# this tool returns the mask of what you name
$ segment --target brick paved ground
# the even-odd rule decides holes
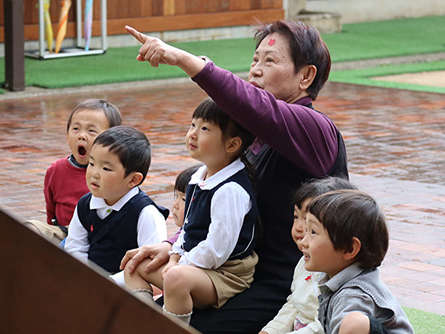
[[[445,314],[445,174],[445,100],[444,95],[375,88],[329,83],[314,105],[329,115],[343,132],[347,148],[352,182],[377,198],[386,213],[390,229],[390,251],[382,267],[382,275],[403,305]],[[97,91],[29,98],[0,100],[0,205],[24,219],[34,218],[44,220],[43,178],[46,169],[52,161],[69,153],[65,138],[65,124],[68,113],[75,104],[87,97],[107,98],[121,108],[125,124],[137,127],[148,135],[153,145],[153,157],[149,180],[142,187],[163,205],[170,206],[172,199],[172,184],[177,172],[194,163],[186,154],[183,141],[192,110],[205,95],[192,84],[187,83],[168,87],[138,88],[133,91],[126,88],[98,93]],[[169,233],[174,233],[175,227],[168,221]]]

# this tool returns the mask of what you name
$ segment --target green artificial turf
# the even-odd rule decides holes
[[[372,78],[378,76],[396,75],[406,73],[414,73],[432,71],[445,71],[445,60],[440,61],[416,63],[410,64],[397,64],[385,65],[369,68],[353,70],[334,71],[330,73],[329,81],[345,83],[358,84],[372,86],[390,88],[404,89],[440,93],[445,93],[445,87],[439,87],[423,85],[419,85],[406,83],[381,81]]]
[[[350,24],[344,24],[342,32],[323,35],[331,53],[333,62],[374,58],[378,58],[445,51],[445,16],[432,16],[428,17]],[[25,59],[26,86],[37,86],[49,88],[56,88],[144,80],[179,77],[185,76],[183,72],[177,68],[163,65],[158,69],[152,68],[145,63],[140,63],[135,60],[139,47],[126,47],[122,48],[111,48],[103,55],[63,58],[47,60]],[[207,55],[218,65],[234,72],[243,72],[248,71],[254,47],[254,41],[250,38],[219,40],[179,43],[171,43],[196,55]],[[364,83],[362,76],[356,77],[356,72],[345,72],[333,73],[332,80],[353,83]],[[0,82],[4,81],[4,58],[0,58]]]
[[[410,18],[352,24],[343,24],[341,33],[328,34],[324,34],[323,37],[330,50],[331,56],[334,62],[368,59],[409,55],[440,52],[445,51],[445,16],[428,16],[430,17]]]
[[[407,315],[410,321],[414,328],[414,332],[417,334],[422,334],[445,333],[445,316],[427,312],[411,308],[404,307],[403,308]]]
[[[104,55],[100,55],[40,60],[25,57],[26,86],[36,86],[48,88],[59,88],[132,81],[180,77],[185,75],[179,68],[163,65],[158,68],[152,68],[148,64],[135,61],[140,47],[127,47],[123,48],[109,48]],[[219,65],[234,72],[246,71],[249,67],[254,43],[252,39],[229,39],[227,40],[220,40],[180,43],[171,43],[176,46],[197,55],[206,55]],[[0,58],[0,80],[4,78],[4,58]]]

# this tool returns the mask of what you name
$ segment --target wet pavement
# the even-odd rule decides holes
[[[390,250],[382,266],[382,277],[403,305],[445,315],[445,95],[329,83],[314,104],[317,109],[326,113],[335,121],[345,138],[352,182],[375,197],[386,213],[390,232]],[[67,116],[74,105],[86,98],[94,97],[107,99],[120,107],[124,123],[144,131],[150,139],[153,147],[152,166],[142,188],[161,204],[169,207],[174,199],[171,192],[176,174],[196,162],[187,156],[183,140],[194,108],[206,96],[199,88],[186,80],[180,83],[163,86],[140,87],[132,89],[127,86],[116,86],[111,90],[83,89],[80,94],[72,90],[58,95],[0,100],[0,205],[22,218],[45,220],[43,190],[43,181],[46,169],[53,161],[68,154],[65,133]],[[169,235],[174,233],[176,227],[168,220]]]

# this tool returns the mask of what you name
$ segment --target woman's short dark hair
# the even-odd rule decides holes
[[[68,118],[67,125],[67,132],[68,132],[71,124],[73,115],[80,110],[98,110],[103,112],[108,121],[109,128],[116,126],[121,125],[122,121],[121,118],[121,114],[118,107],[111,103],[105,100],[101,99],[87,99],[74,107],[70,114]]]
[[[211,98],[207,98],[202,101],[194,111],[192,118],[197,119],[202,119],[209,122],[216,124],[221,130],[224,138],[240,137],[242,144],[239,154],[241,156],[245,151],[252,143],[255,137],[250,132],[245,129],[240,125],[229,117]]]
[[[387,227],[384,215],[374,199],[369,195],[363,192],[356,190],[337,190],[323,194],[312,199],[308,206],[308,211],[318,219],[327,231],[335,249],[340,250],[351,251],[353,237],[359,238],[362,247],[356,257],[356,261],[365,269],[377,268],[383,260],[388,248],[389,236]]]
[[[307,90],[310,97],[315,100],[319,92],[328,78],[331,66],[331,60],[329,51],[326,44],[322,39],[317,29],[302,22],[295,22],[280,20],[271,24],[260,26],[255,35],[256,49],[266,36],[273,33],[277,33],[285,36],[288,40],[292,59],[297,73],[304,65],[313,65],[317,68],[317,72],[313,82]]]
[[[178,175],[176,178],[174,188],[175,191],[179,191],[183,193],[187,192],[186,191],[187,186],[189,183],[192,175],[196,172],[198,168],[202,166],[202,164],[198,164],[193,166],[192,166],[184,170],[180,173]]]
[[[134,128],[126,126],[115,126],[104,131],[95,139],[93,145],[100,145],[109,149],[109,151],[117,155],[125,170],[125,177],[134,172],[139,172],[144,176],[139,184],[143,182],[148,172],[151,162],[151,146],[149,141],[145,134]]]
[[[320,179],[311,179],[302,184],[298,189],[295,194],[294,205],[296,205],[301,209],[304,201],[314,198],[324,193],[331,191],[343,189],[357,189],[357,187],[352,184],[347,180],[339,177],[330,176]]]

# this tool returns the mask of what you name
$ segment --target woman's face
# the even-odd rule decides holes
[[[254,53],[253,59],[249,73],[249,82],[256,86],[269,92],[277,98],[285,101],[291,103],[308,94],[300,90],[299,86],[301,74],[300,72],[295,73],[295,66],[291,57],[289,45],[287,38],[279,33],[272,33],[264,38]]]

